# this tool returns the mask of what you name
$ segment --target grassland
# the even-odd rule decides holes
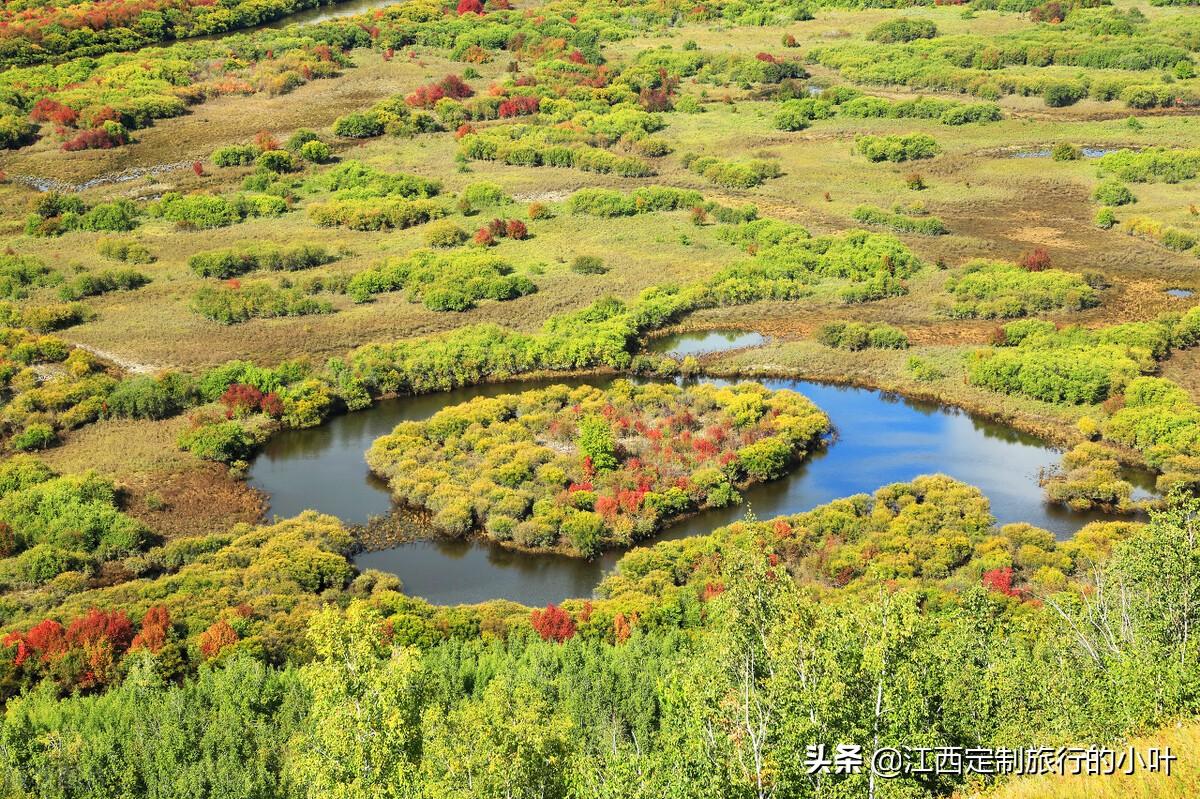
[[[328,136],[334,119],[462,68],[432,48],[411,48],[405,58],[384,59],[378,50],[351,50],[352,67],[340,78],[310,82],[285,95],[224,96],[138,132],[133,145],[65,154],[49,136],[31,147],[0,154],[0,167],[10,178],[0,189],[4,207],[20,209],[35,198],[21,177],[47,178],[75,184],[166,164],[175,168],[124,182],[102,183],[79,194],[88,203],[122,197],[150,199],[169,191],[234,192],[252,168],[215,168],[207,159],[219,147],[246,142],[265,128],[282,141],[298,128],[314,129],[329,138],[338,158],[442,180],[447,194],[484,179],[498,184],[516,200],[506,212],[521,217],[530,201],[556,208],[552,218],[530,222],[528,240],[503,240],[493,251],[536,281],[538,292],[504,304],[486,302],[462,314],[437,313],[389,293],[360,306],[333,295],[334,314],[220,325],[189,311],[189,298],[203,282],[186,267],[195,252],[258,242],[313,242],[343,255],[317,274],[344,277],[423,245],[421,228],[384,233],[315,227],[301,206],[279,218],[254,219],[217,230],[187,231],[161,220],[146,220],[132,236],[158,258],[143,269],[153,281],[136,292],[114,292],[89,301],[96,317],[63,333],[68,340],[144,370],[197,370],[237,358],[270,364],[298,356],[317,364],[367,342],[449,331],[467,323],[490,322],[532,331],[552,314],[578,309],[603,293],[629,298],[648,286],[699,279],[734,259],[738,251],[715,236],[716,225],[694,226],[684,211],[599,220],[565,213],[560,201],[584,186],[626,189],[649,184],[690,188],[721,204],[753,203],[761,214],[800,223],[816,234],[853,228],[853,209],[864,204],[934,215],[945,223],[949,236],[899,236],[926,262],[939,265],[911,279],[909,294],[856,309],[854,317],[903,326],[921,354],[943,364],[944,379],[919,385],[905,372],[906,355],[831,352],[805,342],[821,324],[846,317],[845,310],[821,297],[702,311],[681,323],[693,327],[730,326],[761,330],[781,343],[714,368],[786,373],[884,386],[972,406],[1065,443],[1080,411],[1002,397],[962,384],[961,356],[994,335],[991,321],[948,321],[941,312],[944,281],[973,257],[1014,260],[1034,248],[1046,248],[1057,268],[1103,273],[1108,284],[1096,309],[1048,314],[1052,321],[1098,326],[1187,309],[1189,301],[1168,297],[1166,287],[1198,287],[1196,257],[1094,223],[1097,164],[1091,157],[1065,162],[1012,156],[1067,142],[1092,148],[1171,146],[1195,137],[1196,116],[1158,111],[1139,113],[1135,128],[1119,103],[1088,100],[1054,110],[1029,97],[1004,96],[1002,122],[947,127],[934,120],[833,118],[791,134],[772,126],[776,103],[757,88],[684,83],[679,92],[702,99],[703,114],[670,114],[668,126],[655,135],[669,144],[672,154],[653,160],[657,176],[645,179],[480,162],[457,165],[455,140],[447,134],[354,141]],[[778,52],[779,28],[686,24],[650,35],[635,36],[605,47],[605,56],[615,67],[630,62],[645,48],[678,47],[689,41],[713,53]],[[777,161],[783,175],[751,190],[721,189],[681,166],[680,153],[738,154]],[[103,265],[95,250],[102,234],[72,232],[53,239],[23,236],[19,212],[0,222],[12,248],[68,269]],[[856,39],[894,12],[831,10],[786,26],[801,47]],[[928,162],[872,165],[853,152],[855,136],[924,133],[935,137],[943,153]],[[1137,203],[1117,210],[1194,231],[1190,184],[1136,184]],[[950,8],[919,8],[912,15],[933,20],[943,33],[1007,34],[1030,26],[1020,15],[980,12],[969,20]],[[106,462],[107,437],[86,431],[71,433],[53,457],[67,463]],[[160,468],[151,460],[109,463],[114,473],[136,485]],[[480,93],[504,75],[501,59],[477,66],[480,76],[467,82]],[[602,255],[607,273],[581,276],[568,268],[576,255]],[[1194,391],[1193,370],[1167,362],[1163,370]],[[905,87],[870,87],[869,92],[892,100],[916,96]],[[837,84],[837,73],[810,65],[814,85]],[[131,435],[156,440],[150,423],[129,422]],[[905,178],[919,171],[927,188],[911,192]],[[469,230],[481,222],[452,212],[450,220]],[[1180,13],[1174,9],[1150,9],[1152,20]],[[186,165],[202,162],[203,175]]]
[[[1017,524],[997,529],[977,491],[940,477],[842,502],[788,520],[752,520],[692,541],[634,551],[591,601],[535,613],[503,601],[473,608],[435,608],[402,594],[392,577],[352,569],[353,531],[315,514],[263,528],[266,499],[246,485],[246,460],[281,429],[319,426],[334,413],[361,411],[385,395],[512,378],[514,374],[600,372],[724,377],[791,376],[881,389],[977,411],[1067,449],[1090,439],[1106,456],[1159,474],[1162,491],[1200,489],[1200,18],[1193,7],[1144,5],[1136,0],[990,11],[983,2],[898,9],[720,3],[412,2],[343,20],[47,65],[0,91],[0,116],[22,134],[0,151],[1,437],[7,469],[36,457],[63,476],[92,469],[115,487],[106,512],[140,532],[135,544],[109,559],[97,546],[0,595],[0,629],[30,628],[3,646],[35,640],[33,618],[82,613],[94,603],[150,616],[160,598],[181,621],[160,671],[169,683],[241,646],[271,665],[318,661],[329,642],[299,632],[321,605],[373,603],[357,634],[433,649],[434,642],[499,641],[555,646],[577,634],[617,651],[639,619],[664,648],[705,654],[717,622],[703,608],[728,589],[772,585],[780,564],[816,599],[789,596],[773,621],[786,645],[822,612],[831,631],[882,624],[880,658],[910,657],[911,720],[926,693],[961,700],[979,680],[967,656],[951,658],[962,673],[935,684],[933,650],[888,643],[890,591],[910,591],[912,625],[948,651],[975,654],[975,620],[960,609],[988,605],[988,669],[1003,671],[1017,699],[1031,673],[1044,678],[1039,731],[1121,739],[1195,710],[1194,688],[1171,685],[1169,701],[1093,652],[1081,653],[1051,610],[1059,591],[1090,600],[1116,542],[1186,524],[1107,523],[1069,541]],[[565,464],[579,402],[529,425],[525,447],[556,468],[514,482],[507,463],[455,461],[471,407],[398,429],[390,440],[400,442],[373,466],[411,503],[438,513],[444,531],[470,535],[486,490],[510,505],[489,532],[524,549],[592,555],[657,531],[663,518],[735,500],[731,483],[702,496],[669,445],[616,470],[616,442],[602,452],[615,460],[598,478],[591,453]],[[958,785],[959,796],[1193,796],[1197,791],[1195,725],[1180,724],[1134,744],[1168,743],[1182,754],[1170,781],[1021,779],[997,786]],[[756,331],[769,336],[767,345],[677,362],[642,351],[649,338],[706,328]],[[51,676],[63,694],[121,680],[115,659],[92,669],[0,662],[0,696],[12,696]],[[319,258],[213,277],[196,257],[217,250],[245,254],[304,245]],[[1111,177],[1098,155],[1157,152],[1173,171],[1117,181],[1131,193],[1107,208],[1095,193]],[[1113,660],[1192,687],[1154,651],[1195,658],[1194,642],[1113,643]],[[1049,296],[980,297],[959,307],[953,289],[978,260],[1012,263],[1007,291]],[[1001,741],[1024,733],[1020,714],[963,706],[956,740]],[[820,332],[839,322],[888,330],[888,346],[829,347]],[[936,37],[913,42],[878,42],[872,31],[901,17],[935,25]],[[1154,583],[1157,552],[1126,554],[1111,569],[1133,586]],[[446,471],[428,475],[395,436],[419,428]],[[848,682],[882,701],[886,668],[859,662]],[[588,402],[587,427],[631,408],[599,395]],[[685,407],[663,419],[656,442],[697,424]],[[879,641],[807,642],[858,659]],[[1128,717],[1104,709],[1096,685],[1121,689]],[[917,88],[931,62],[953,51],[937,88]],[[856,52],[902,64],[887,74],[853,63]],[[736,402],[704,424],[740,431]],[[0,523],[1,561],[17,561],[17,537]],[[135,113],[148,92],[182,113]],[[996,716],[992,739],[966,718],[977,712]],[[652,510],[638,503],[674,492],[688,500]],[[739,457],[733,445],[705,454],[723,468]],[[1059,59],[1029,43],[1075,42]],[[607,491],[563,514],[571,494]],[[768,556],[756,575],[737,552]],[[329,175],[375,175],[337,188]],[[947,518],[924,517],[912,509],[927,501]],[[863,136],[891,145],[866,157]],[[454,502],[426,502],[435,482]],[[573,535],[559,539],[562,518],[574,519]],[[127,268],[124,281],[89,279]],[[808,110],[782,125],[784,107]]]

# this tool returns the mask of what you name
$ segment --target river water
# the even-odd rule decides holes
[[[702,513],[667,529],[658,540],[702,534],[744,517],[748,505],[760,519],[807,510],[829,501],[921,475],[940,472],[980,488],[990,500],[993,513],[1001,523],[1025,521],[1065,537],[1089,521],[1106,517],[1096,513],[1079,513],[1045,503],[1038,481],[1039,470],[1057,465],[1060,454],[1036,438],[958,410],[866,389],[778,379],[759,381],[773,389],[788,388],[806,395],[829,415],[837,431],[835,440],[783,479],[743,491],[744,505]],[[287,431],[273,438],[251,466],[249,484],[269,494],[271,514],[286,518],[309,508],[338,516],[348,523],[363,523],[371,516],[387,514],[393,508],[386,485],[369,473],[363,456],[375,439],[390,432],[399,421],[424,419],[443,407],[481,396],[492,396],[547,384],[525,382],[480,386],[439,394],[383,401],[370,409],[342,416],[314,429]],[[576,596],[588,596],[622,553],[612,552],[591,561],[561,556],[518,553],[485,541],[417,541],[357,556],[355,565],[398,574],[406,592],[443,605],[503,598],[538,606]],[[1153,477],[1144,471],[1127,474],[1143,494],[1153,486]],[[550,381],[603,385],[608,379]]]

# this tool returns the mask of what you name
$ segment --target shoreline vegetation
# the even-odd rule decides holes
[[[1028,0],[892,3],[760,0],[410,0],[311,25],[285,25],[290,14],[337,5],[333,0],[21,0],[0,10],[0,718],[0,792],[14,799],[400,797],[407,799],[788,798],[867,794],[867,774],[807,774],[807,744],[981,748],[1188,740],[1200,711],[1200,499],[1200,304],[1165,289],[1198,289],[1200,150],[1187,147],[1200,105],[1200,12],[1169,0],[1106,5]],[[765,520],[753,515],[678,540],[659,533],[802,468],[836,438],[831,412],[769,377],[862,387],[996,421],[1063,449],[1061,468],[1040,474],[1045,501],[1095,519],[1064,540],[1028,521],[1000,524],[981,489],[932,473]],[[271,522],[245,475],[269,440],[398,399],[511,380],[519,385],[377,432],[365,460],[402,510],[358,527],[312,510]],[[354,566],[362,550],[447,536],[493,542],[536,569],[545,553],[616,563],[592,592],[533,608],[502,599],[449,607],[409,595],[395,574]],[[1040,781],[901,776],[888,789],[928,799],[985,791],[1018,796],[1044,790]],[[653,351],[657,337],[702,330],[754,331],[765,343],[677,358]],[[560,384],[578,376],[604,378],[602,387]],[[1061,783],[1064,798],[1094,789]]]

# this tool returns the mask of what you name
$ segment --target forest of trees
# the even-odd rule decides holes
[[[1200,502],[1181,499],[1146,525],[1096,524],[1064,543],[1025,524],[996,528],[978,491],[943,478],[921,478],[786,518],[742,521],[705,537],[665,543],[626,555],[595,601],[572,601],[486,628],[459,626],[429,638],[400,595],[385,589],[363,599],[343,598],[313,613],[288,665],[266,664],[239,640],[237,619],[192,641],[207,657],[193,676],[171,677],[179,631],[161,611],[149,611],[120,667],[121,681],[108,691],[60,700],[52,681],[11,702],[0,730],[0,764],[8,792],[43,796],[416,797],[797,797],[866,794],[867,774],[807,775],[803,765],[807,744],[858,742],[869,752],[880,746],[1023,746],[1112,739],[1197,710],[1197,640],[1192,631],[1200,613]],[[877,796],[940,794],[954,787],[952,778],[912,775],[876,784]],[[129,648],[133,629],[99,619],[73,626],[65,637]],[[24,662],[52,662],[74,649],[35,644],[30,630]]]

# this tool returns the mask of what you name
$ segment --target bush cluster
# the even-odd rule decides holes
[[[1015,318],[1052,310],[1082,310],[1099,304],[1098,294],[1083,276],[1057,269],[1048,269],[1032,272],[1010,263],[978,260],[967,264],[960,273],[947,281],[946,289],[955,301],[948,311],[953,318]]]
[[[526,547],[566,549],[589,557],[610,546],[630,544],[651,534],[673,518],[696,508],[724,506],[737,500],[736,484],[775,479],[800,460],[829,428],[828,418],[806,398],[788,391],[771,392],[754,383],[723,388],[707,385],[683,388],[670,384],[637,385],[618,380],[607,390],[560,386],[471,402],[440,411],[425,422],[406,422],[373,444],[366,458],[373,471],[388,480],[396,500],[431,510],[435,526],[455,536],[482,529],[490,538]]]
[[[380,266],[356,273],[349,281],[347,292],[355,302],[366,302],[372,295],[392,291],[406,290],[410,301],[423,303],[431,311],[464,311],[474,307],[482,299],[509,300],[535,292],[537,287],[526,276],[513,274],[513,268],[501,259],[484,253],[472,252],[439,253],[429,250],[420,250],[407,257],[390,261]]]
[[[227,279],[257,270],[280,271],[293,271],[307,269],[332,262],[336,257],[327,252],[324,247],[310,244],[285,245],[263,244],[244,248],[212,250],[198,253],[189,258],[188,265],[199,277]]]
[[[61,299],[68,301],[79,300],[86,297],[95,296],[118,290],[125,291],[136,289],[150,282],[150,278],[142,272],[128,269],[105,270],[81,273],[59,286],[58,292]]]
[[[855,322],[835,322],[824,325],[817,331],[816,339],[821,343],[834,348],[856,351],[869,348],[886,349],[906,349],[910,342],[903,330],[887,324],[871,324]]]
[[[174,192],[168,192],[159,200],[150,204],[147,210],[151,216],[166,219],[185,229],[210,229],[232,225],[250,218],[280,216],[289,210],[287,202],[279,197],[266,194],[243,194],[228,196],[199,193],[184,195]]]
[[[887,161],[900,162],[932,158],[941,151],[933,137],[923,134],[883,136],[865,135],[856,138],[855,145],[857,151],[873,162]]]
[[[933,216],[916,217],[898,213],[889,212],[877,207],[863,205],[856,208],[852,214],[853,220],[866,224],[881,226],[900,233],[911,233],[932,236],[948,234],[949,230],[941,220]]]
[[[208,319],[228,325],[247,321],[254,318],[264,318],[333,313],[331,302],[314,298],[297,289],[277,288],[265,282],[259,281],[236,285],[206,286],[199,289],[192,295],[191,308]]]
[[[782,170],[777,162],[760,159],[752,159],[739,161],[722,159],[711,156],[700,156],[693,154],[685,154],[682,160],[683,166],[714,184],[722,187],[746,189],[760,185],[767,180],[782,175]]]

